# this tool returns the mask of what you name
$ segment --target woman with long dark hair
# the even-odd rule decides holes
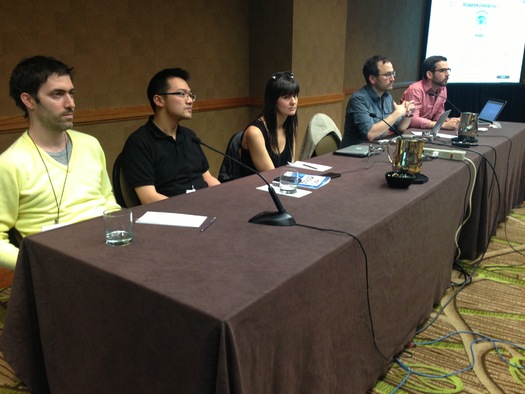
[[[241,145],[241,162],[260,172],[276,168],[293,161],[295,150],[295,141],[297,129],[297,111],[299,87],[292,72],[277,72],[268,80],[265,91],[264,107],[258,118],[247,127],[243,133]],[[249,171],[241,169],[242,176],[251,175]]]

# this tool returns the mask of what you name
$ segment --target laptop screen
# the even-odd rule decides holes
[[[479,121],[487,122],[491,123],[495,121],[501,112],[503,108],[506,104],[506,101],[502,100],[493,99],[489,99],[483,108],[478,117]]]
[[[436,123],[432,130],[432,135],[435,137],[437,137],[437,135],[441,129],[442,126],[448,117],[451,111],[452,110],[447,110],[442,113],[436,122]]]

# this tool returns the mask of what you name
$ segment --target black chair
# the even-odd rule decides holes
[[[222,183],[224,183],[241,177],[241,166],[237,163],[230,159],[225,157],[221,165],[219,173],[218,180]],[[240,161],[241,159],[241,153],[240,155],[242,136],[245,131],[241,131],[234,134],[230,139],[228,143],[227,148],[225,153],[230,156]]]
[[[12,227],[8,232],[8,236],[10,243],[11,243],[17,247],[20,247],[21,242],[23,238],[16,228]]]
[[[113,188],[114,193],[117,203],[122,207],[130,208],[136,206],[141,205],[140,199],[138,197],[136,193],[128,184],[126,180],[122,169],[121,168],[121,154],[119,154],[116,159],[113,166],[112,176]]]

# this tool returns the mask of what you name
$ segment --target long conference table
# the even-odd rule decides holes
[[[422,164],[429,182],[404,189],[388,188],[383,174],[391,169],[386,153],[364,159],[330,155],[310,159],[311,163],[329,165],[343,176],[302,198],[281,197],[283,204],[299,224],[288,228],[250,224],[247,219],[262,211],[275,209],[268,193],[255,189],[264,182],[257,175],[133,209],[136,219],[147,211],[186,213],[218,218],[204,233],[195,228],[134,224],[134,243],[123,247],[105,246],[102,217],[27,237],[21,245],[1,347],[10,365],[34,393],[323,393],[365,393],[390,366],[393,357],[403,349],[450,284],[452,265],[457,253],[455,234],[464,219],[473,172],[461,161],[433,160]],[[525,124],[504,123],[502,129],[491,130],[479,136],[479,146],[466,154],[478,168],[471,217],[461,232],[460,250],[479,254],[496,221],[501,220],[516,204],[523,201],[525,190]],[[491,167],[497,155],[495,170],[502,191],[498,196]],[[270,181],[278,173],[277,169],[263,174]]]

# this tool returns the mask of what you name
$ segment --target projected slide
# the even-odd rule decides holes
[[[428,32],[428,39],[426,51],[426,57],[433,55],[442,55],[448,58],[448,63],[452,70],[449,82],[519,82],[523,59],[525,38],[525,0],[480,0],[476,1],[460,0],[432,0]]]

